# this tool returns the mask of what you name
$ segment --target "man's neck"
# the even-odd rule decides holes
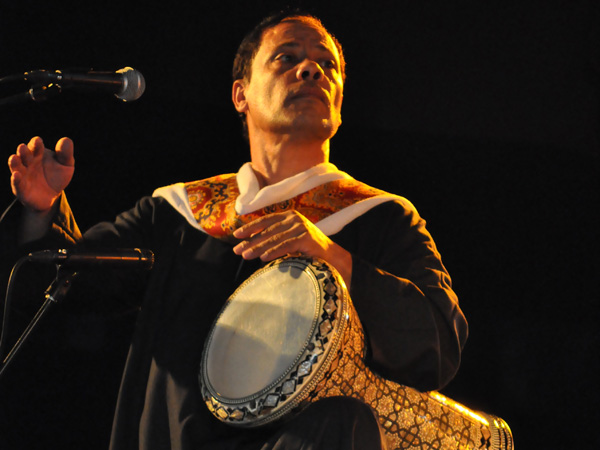
[[[276,140],[260,140],[254,139],[250,140],[252,167],[262,187],[273,184],[295,175],[319,164],[329,161],[329,139],[323,142],[309,141],[298,141],[288,137]]]

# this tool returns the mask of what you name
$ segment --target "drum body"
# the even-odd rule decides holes
[[[486,449],[513,449],[512,435],[508,426],[502,419],[471,410],[435,392],[425,393],[384,379],[371,371],[364,363],[365,349],[363,330],[340,275],[325,262],[313,258],[289,257],[274,261],[255,273],[238,288],[225,304],[206,341],[199,374],[199,380],[203,398],[211,412],[220,420],[235,426],[252,427],[270,423],[300,410],[309,403],[325,397],[346,396],[360,399],[373,408],[386,435],[389,448]]]

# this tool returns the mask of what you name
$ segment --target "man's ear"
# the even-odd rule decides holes
[[[243,79],[238,79],[233,82],[232,89],[232,99],[235,109],[240,113],[244,113],[247,111],[248,107],[245,94],[246,84]]]

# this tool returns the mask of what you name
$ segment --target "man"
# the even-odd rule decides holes
[[[155,268],[139,282],[145,289],[120,392],[111,441],[111,449],[291,448],[385,448],[375,416],[367,406],[355,400],[339,398],[320,400],[286,423],[264,429],[240,430],[224,425],[211,416],[200,398],[197,378],[201,349],[216,315],[235,287],[263,263],[288,254],[300,253],[328,261],[342,275],[367,333],[368,365],[383,376],[423,390],[437,389],[454,377],[468,330],[437,250],[419,215],[408,201],[359,183],[329,163],[329,142],[340,126],[344,79],[344,60],[340,45],[318,20],[306,15],[281,15],[268,18],[243,40],[234,64],[233,103],[245,122],[252,160],[237,173],[161,188],[110,223],[101,223],[80,236],[63,193],[74,171],[73,144],[67,137],[59,140],[55,152],[48,151],[39,137],[19,146],[9,160],[13,191],[24,206],[20,242],[43,248],[50,243],[82,243],[89,247],[150,247],[156,254]],[[115,296],[122,292],[117,275],[107,285],[116,285]]]

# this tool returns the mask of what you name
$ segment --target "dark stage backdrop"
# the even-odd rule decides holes
[[[305,2],[345,44],[348,68],[342,129],[332,143],[332,162],[362,181],[410,198],[426,220],[451,274],[472,330],[459,375],[443,392],[466,405],[499,415],[511,425],[518,449],[597,448],[599,339],[598,334],[598,174],[600,54],[597,0],[485,1],[398,0],[391,2]],[[124,104],[107,95],[64,95],[47,102],[14,105],[0,109],[0,148],[4,159],[33,135],[43,136],[49,146],[65,134],[76,140],[77,171],[67,194],[82,228],[112,217],[158,186],[234,171],[249,158],[230,100],[230,66],[237,44],[250,26],[280,2],[116,2],[0,0],[0,76],[36,69],[90,68],[113,71],[131,65],[146,75],[147,91],[139,101]],[[85,299],[69,299],[53,312],[0,385],[0,449],[106,448],[118,384],[133,320],[133,314],[110,315],[86,310]],[[6,168],[0,188],[0,205],[3,209],[12,200]],[[26,90],[25,84],[0,85],[1,96]]]

